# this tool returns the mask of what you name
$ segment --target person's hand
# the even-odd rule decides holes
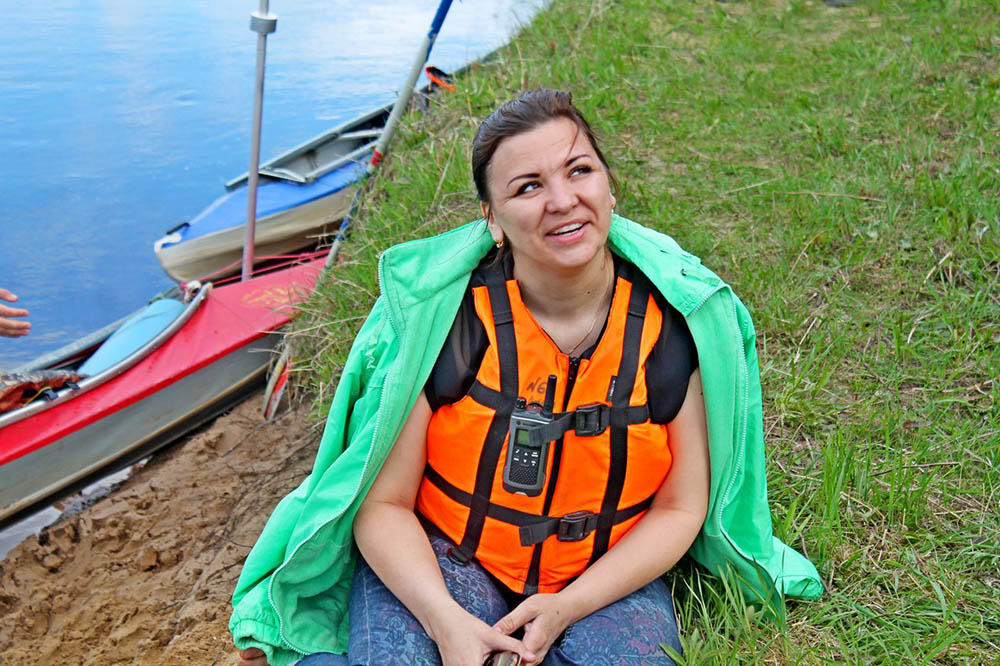
[[[440,624],[433,637],[441,654],[443,666],[482,666],[491,653],[498,651],[506,651],[517,652],[525,661],[534,662],[536,656],[526,649],[522,642],[506,635],[465,611],[461,610],[446,621]]]
[[[7,337],[20,337],[28,334],[32,325],[26,321],[16,321],[8,318],[11,317],[23,317],[29,314],[27,310],[20,308],[14,308],[0,304],[0,336]],[[11,302],[17,302],[17,296],[5,289],[0,288],[0,300]]]
[[[557,594],[535,594],[525,600],[493,626],[504,634],[509,634],[521,627],[525,628],[522,642],[526,649],[534,654],[535,658],[525,660],[531,663],[537,663],[542,661],[553,643],[574,620],[570,608],[566,607],[565,598]]]
[[[266,655],[263,651],[257,648],[247,648],[249,649],[237,650],[240,658],[239,666],[268,666]]]

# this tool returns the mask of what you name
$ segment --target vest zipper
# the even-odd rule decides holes
[[[581,361],[581,357],[570,357],[564,397],[563,411],[566,411],[570,397],[571,392],[574,387]]]

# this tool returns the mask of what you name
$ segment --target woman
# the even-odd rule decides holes
[[[707,366],[717,381],[714,430],[753,407],[736,395],[734,367],[759,398],[755,367],[720,334],[722,313],[742,315],[722,283],[667,239],[615,217],[608,166],[589,127],[565,92],[529,92],[499,108],[482,123],[473,146],[473,172],[487,230],[497,249],[483,257],[481,242],[460,248],[465,229],[387,252],[380,267],[383,294],[352,352],[360,375],[342,379],[343,405],[335,399],[328,424],[349,446],[341,455],[325,436],[316,467],[298,496],[285,499],[261,539],[281,530],[279,513],[308,524],[280,555],[254,548],[238,587],[232,629],[239,643],[275,646],[274,655],[314,653],[313,645],[344,645],[343,594],[326,591],[344,583],[343,544],[332,536],[354,507],[353,533],[361,553],[350,594],[350,664],[434,664],[479,666],[493,650],[515,651],[530,664],[670,664],[660,642],[680,650],[670,594],[660,577],[689,549],[705,522],[711,487],[706,411],[695,345],[713,350]],[[778,571],[795,559],[774,545],[769,525],[750,528],[738,556],[733,535],[710,542],[731,567],[742,557]],[[338,480],[351,495],[329,519],[313,520],[308,502],[321,503],[338,465],[347,470],[353,454],[361,466],[356,487]],[[729,487],[760,483],[757,455],[730,476]],[[399,417],[384,396],[399,393],[389,387],[413,392]],[[250,617],[238,607],[258,608],[264,587],[270,608]],[[244,663],[264,663],[262,652],[243,650]],[[301,660],[302,666],[336,663],[316,654]],[[732,320],[741,342],[753,331]],[[393,422],[391,451],[379,445]],[[314,625],[324,621],[340,626],[325,632]]]

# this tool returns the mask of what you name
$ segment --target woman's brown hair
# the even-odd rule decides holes
[[[481,122],[472,145],[472,172],[479,201],[489,204],[490,200],[487,182],[487,170],[498,145],[505,139],[534,129],[547,122],[561,118],[568,118],[585,134],[606,171],[613,188],[617,191],[618,185],[599,146],[597,138],[589,124],[572,103],[572,93],[558,90],[541,89],[522,93],[519,97],[501,105]]]

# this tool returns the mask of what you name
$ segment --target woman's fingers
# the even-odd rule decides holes
[[[537,614],[536,609],[528,603],[530,599],[523,602],[494,624],[494,628],[503,633],[508,635],[532,620]]]
[[[558,634],[553,635],[552,631],[544,622],[538,621],[534,621],[526,624],[522,642],[526,648],[537,654],[545,655]]]
[[[532,651],[527,649],[524,644],[520,641],[504,634],[496,630],[490,632],[486,640],[491,652],[504,651],[514,652],[520,655],[522,659],[529,662],[533,662],[536,656]]]
[[[524,628],[524,634],[521,641],[525,649],[533,653],[540,662],[547,653],[553,643],[565,629],[571,619],[559,594],[539,594],[528,598],[493,626],[499,631],[508,634],[519,628]]]

